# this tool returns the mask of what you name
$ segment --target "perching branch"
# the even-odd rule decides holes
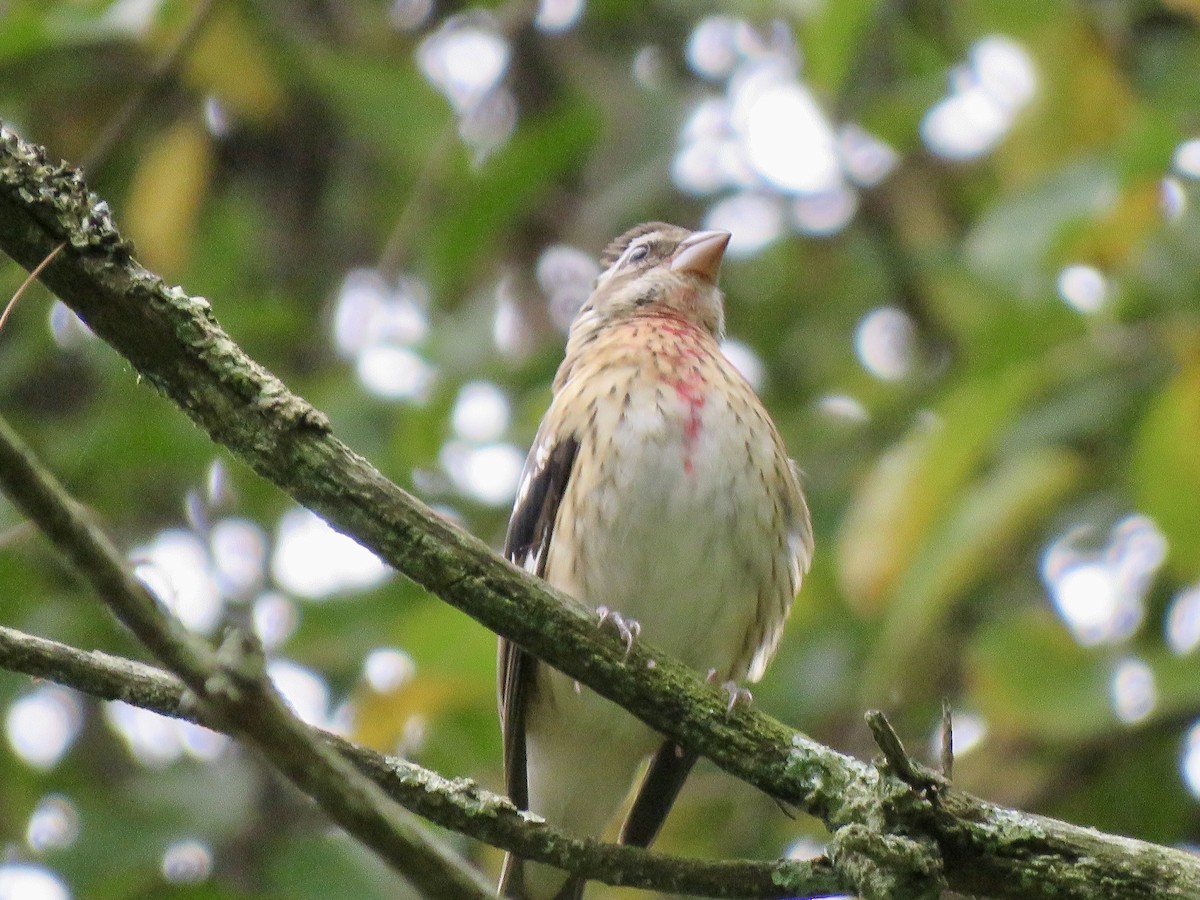
[[[604,883],[710,897],[750,898],[815,897],[842,892],[828,861],[704,861],[653,853],[637,848],[574,838],[520,813],[507,799],[482,789],[468,779],[448,779],[402,758],[389,757],[329,733],[317,730],[320,739],[347,759],[402,806],[436,824],[531,859],[567,868]],[[206,712],[178,677],[161,669],[98,651],[89,652],[0,626],[0,668],[56,682],[104,700],[116,700],[222,731],[222,723]]]
[[[936,861],[946,885],[959,893],[1012,898],[1124,898],[1200,896],[1200,860],[1183,852],[1000,808],[951,788],[920,794],[895,777],[809,740],[750,706],[725,715],[724,695],[683,666],[639,642],[626,659],[622,642],[599,633],[575,603],[501,560],[482,543],[446,522],[390,482],[331,434],[328,420],[243,353],[217,325],[207,301],[166,285],[132,259],[132,249],[116,231],[108,207],[89,194],[75,170],[47,162],[44,152],[6,131],[0,135],[0,248],[29,269],[62,239],[69,246],[45,272],[43,282],[215,440],[285,491],[370,548],[401,572],[454,606],[625,708],[672,739],[711,758],[730,773],[822,818],[835,832],[835,846],[851,864],[841,871],[864,896],[878,896],[859,863],[867,857],[917,873]]]

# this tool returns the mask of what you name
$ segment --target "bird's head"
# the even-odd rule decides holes
[[[594,290],[577,317],[575,329],[589,330],[639,315],[672,315],[698,326],[720,340],[724,330],[723,299],[717,283],[718,271],[731,234],[726,231],[692,231],[670,224],[653,222],[636,226],[612,242],[600,259],[605,269],[598,278]]]

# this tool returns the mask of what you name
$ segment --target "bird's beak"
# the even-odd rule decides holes
[[[670,267],[672,271],[693,273],[711,282],[716,282],[723,256],[731,237],[731,232],[720,230],[694,232],[681,242],[671,259]]]

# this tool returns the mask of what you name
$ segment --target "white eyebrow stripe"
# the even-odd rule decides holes
[[[613,267],[615,267],[626,261],[634,250],[640,247],[644,246],[648,247],[661,237],[661,232],[655,231],[640,236],[632,240]]]
[[[596,284],[600,284],[606,281],[627,262],[632,251],[641,246],[649,246],[664,236],[661,231],[656,230],[636,237],[629,243],[621,254],[612,265],[598,276]]]

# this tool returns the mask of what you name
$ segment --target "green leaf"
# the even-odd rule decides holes
[[[942,402],[930,419],[913,427],[902,441],[882,456],[850,503],[839,533],[837,547],[839,577],[848,598],[861,613],[874,614],[881,610],[933,529],[995,444],[999,432],[1041,379],[1036,369],[1023,366],[1001,378],[978,379],[961,384]]]
[[[958,602],[969,596],[975,587],[1003,574],[1006,563],[1048,516],[1055,514],[1066,497],[1077,489],[1085,469],[1082,460],[1074,453],[1052,448],[1033,450],[1003,461],[995,470],[965,491],[959,505],[930,537],[905,574],[887,609],[883,632],[863,680],[863,695],[875,702],[902,678],[909,690],[920,694],[918,674],[929,668],[928,649]]]
[[[1152,402],[1137,430],[1130,467],[1131,486],[1140,510],[1152,517],[1169,541],[1170,549],[1167,564],[1181,579],[1194,580],[1200,577],[1200,364],[1191,363]]]
[[[1027,298],[1048,293],[1053,286],[1044,266],[1057,239],[1065,227],[1104,213],[1117,199],[1120,187],[1116,174],[1109,165],[1093,160],[1072,163],[1030,189],[994,203],[978,220],[966,238],[964,248],[971,264],[981,274]]]

